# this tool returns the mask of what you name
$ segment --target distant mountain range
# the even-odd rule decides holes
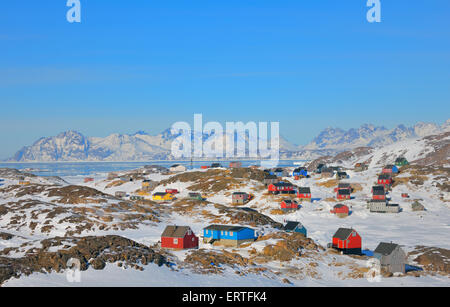
[[[171,143],[180,135],[172,133],[170,128],[157,135],[153,135],[140,131],[130,135],[124,134],[112,134],[104,138],[96,137],[87,137],[76,131],[69,131],[61,133],[56,136],[41,138],[31,145],[24,147],[6,161],[13,162],[46,162],[69,161],[137,161],[164,160],[173,160],[171,153]],[[374,147],[380,147],[396,143],[404,140],[418,138],[443,132],[450,131],[450,118],[441,126],[430,123],[419,123],[411,127],[400,125],[392,129],[388,129],[366,124],[357,129],[344,130],[339,128],[328,128],[324,130],[306,146],[296,146],[280,136],[280,158],[305,159],[312,159],[325,155],[330,155],[363,146]],[[224,142],[232,136],[228,135],[217,135],[211,134],[202,136],[204,142],[212,142],[218,138]]]

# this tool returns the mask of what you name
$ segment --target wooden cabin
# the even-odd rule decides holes
[[[333,236],[332,239],[332,248],[342,252],[344,254],[351,254],[360,255],[362,246],[362,239],[356,230],[347,228],[339,228]]]
[[[232,204],[236,204],[241,205],[245,204],[250,198],[250,196],[248,193],[242,192],[234,192],[232,195]]]
[[[177,250],[186,249],[198,248],[199,243],[199,239],[193,232],[189,226],[167,226],[161,236],[161,248],[173,249]]]
[[[299,187],[297,191],[297,196],[300,201],[304,201],[311,202],[312,198],[311,191],[310,187]]]
[[[407,255],[403,250],[398,244],[381,242],[374,251],[373,257],[378,259],[381,265],[381,269],[386,272],[395,273],[399,272],[404,274],[405,270]]]
[[[211,225],[203,229],[203,239],[204,243],[208,243],[212,244],[217,243],[221,245],[228,246],[236,247],[244,243],[254,242],[256,238],[254,230],[248,227],[241,226],[223,225]]]
[[[286,232],[298,233],[303,234],[306,238],[307,236],[307,230],[302,223],[295,221],[287,221],[287,223],[280,229],[283,230]]]

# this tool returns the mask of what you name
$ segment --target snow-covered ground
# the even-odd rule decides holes
[[[231,206],[231,192],[240,191],[251,193],[255,196],[245,207],[252,208],[283,224],[287,220],[299,221],[308,229],[308,237],[323,246],[330,242],[333,235],[339,227],[355,228],[362,237],[364,249],[373,250],[381,242],[393,242],[399,244],[408,252],[418,245],[431,246],[450,249],[450,203],[442,201],[438,196],[439,192],[430,182],[435,178],[429,178],[422,187],[407,185],[396,186],[390,194],[392,203],[398,203],[403,210],[397,214],[370,213],[366,206],[366,201],[371,195],[371,187],[375,182],[380,169],[377,165],[371,165],[370,170],[363,172],[348,171],[350,178],[343,181],[360,185],[362,190],[352,194],[353,199],[343,202],[351,208],[351,215],[343,219],[337,217],[329,212],[337,202],[330,200],[335,197],[334,187],[320,185],[331,179],[321,179],[317,176],[296,181],[291,177],[282,178],[297,185],[311,187],[313,203],[301,203],[301,209],[296,212],[284,215],[273,214],[273,209],[279,209],[279,197],[268,196],[265,190],[258,189],[258,182],[247,180],[239,189],[222,191],[208,197],[210,204],[201,208],[213,215],[220,215],[214,204]],[[82,281],[74,284],[68,283],[64,273],[54,273],[48,274],[36,273],[7,281],[6,286],[140,286],[295,286],[450,286],[449,277],[427,275],[419,278],[411,276],[384,278],[378,283],[371,283],[365,278],[343,278],[337,272],[348,272],[353,264],[364,267],[366,262],[340,255],[322,255],[318,258],[317,277],[305,276],[298,278],[288,278],[291,284],[282,282],[287,275],[287,269],[308,266],[303,259],[284,264],[274,261],[264,264],[270,272],[263,274],[248,273],[243,276],[236,274],[234,269],[226,268],[223,274],[196,274],[185,268],[178,269],[176,265],[174,270],[149,263],[142,272],[129,268],[125,270],[114,264],[108,264],[104,270],[98,271],[91,269],[81,273]],[[96,229],[84,232],[80,235],[95,235],[116,234],[146,245],[152,245],[158,242],[161,234],[167,225],[189,225],[197,235],[202,235],[202,229],[212,222],[201,215],[170,212],[171,204],[166,204],[169,214],[162,214],[160,223],[142,222],[137,229],[115,230],[104,230]],[[0,222],[0,229],[16,236],[9,241],[0,240],[0,250],[10,247],[17,247],[26,242],[39,247],[39,240],[56,236],[63,236],[70,223],[49,223],[55,227],[45,234],[38,231],[31,232],[25,227],[14,230],[8,224],[14,213],[12,212],[3,216]],[[113,196],[116,191],[124,191],[131,195],[141,187],[142,181],[132,181],[116,187],[108,187],[107,173],[94,175],[94,182],[84,183],[83,176],[74,176],[63,178],[67,183],[90,187]],[[176,182],[168,186],[160,185],[154,191],[163,191],[167,188],[177,188],[180,192],[177,198],[184,198],[189,192],[190,182]],[[236,251],[246,258],[251,248],[262,250],[266,245],[275,243],[270,240],[258,241],[249,246]],[[428,210],[421,212],[412,212],[411,205],[413,199],[418,199]],[[30,196],[10,197],[3,195],[0,204],[25,200]],[[55,199],[39,193],[33,197],[54,207]],[[173,175],[150,174],[145,179],[160,181],[171,177]],[[181,263],[189,252],[185,251],[178,251],[172,253]],[[255,230],[266,234],[277,231],[270,227],[261,226]],[[200,248],[221,251],[223,247],[214,247],[200,242]],[[49,184],[47,179],[36,177],[32,183]],[[45,224],[46,218],[38,214],[36,222],[41,226]],[[24,214],[27,224],[32,220],[31,212],[25,210]],[[6,179],[4,183],[5,187],[16,184],[15,180]],[[337,261],[347,264],[338,268],[329,264]],[[405,192],[410,194],[410,199],[403,199],[400,194]],[[90,204],[79,204],[74,207],[90,207]],[[14,257],[24,256],[19,252]],[[280,276],[272,272],[281,272]],[[106,204],[95,204],[100,207]]]

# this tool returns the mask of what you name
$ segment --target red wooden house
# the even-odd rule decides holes
[[[269,183],[268,188],[269,193],[275,194],[284,193],[290,193],[294,191],[294,185],[288,182],[279,182],[277,183],[270,184]]]
[[[302,201],[310,201],[311,203],[311,191],[309,187],[299,187],[297,193],[297,197]]]
[[[337,199],[342,200],[351,199],[351,193],[350,189],[338,189],[337,194]]]
[[[161,248],[178,249],[185,249],[198,248],[199,239],[192,231],[189,226],[167,226],[161,236]]]
[[[172,195],[177,194],[180,192],[176,189],[166,189],[165,192],[169,194],[174,194]]]
[[[352,187],[351,187],[350,183],[340,183],[339,182],[338,187],[337,186],[334,190],[337,194],[337,191],[342,189],[346,189],[350,190],[350,192],[352,191]]]
[[[373,186],[372,191],[372,199],[375,200],[386,200],[386,196],[385,189],[383,185],[378,185],[380,186]]]
[[[387,165],[382,169],[382,173],[385,174],[389,174],[398,173],[398,168],[394,165]]]
[[[86,177],[88,178],[84,178],[84,183],[93,182],[94,180],[94,178]]]
[[[387,188],[391,186],[393,182],[392,177],[390,174],[386,173],[378,176],[377,184],[379,185],[383,185],[386,189]]]
[[[294,200],[292,200],[286,199],[281,202],[280,206],[283,211],[297,210],[299,207],[298,203]]]
[[[355,229],[339,228],[333,236],[332,241],[332,248],[340,251],[344,254],[351,254],[360,255],[362,246],[362,240],[360,236]]]
[[[349,211],[350,211],[348,206],[342,204],[338,204],[334,206],[332,210],[330,210],[330,212],[339,216],[340,217],[344,217],[349,215]]]

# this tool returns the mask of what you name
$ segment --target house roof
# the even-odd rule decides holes
[[[336,209],[337,209],[346,207],[348,207],[342,204],[338,204],[333,207]]]
[[[286,225],[283,226],[282,230],[288,231],[292,231],[296,229],[297,228],[303,228],[303,226],[300,222],[294,221],[287,221]]]
[[[190,228],[189,226],[167,226],[161,236],[163,237],[182,238],[185,236],[187,231],[191,229]]]
[[[296,203],[298,203],[294,200],[286,199],[281,202],[283,202],[287,204]]]
[[[390,164],[388,165],[387,166],[386,164],[385,169],[391,169],[395,167],[394,165]]]
[[[293,170],[295,171],[292,172],[300,172],[306,170],[306,168],[304,167],[299,167]]]
[[[390,255],[398,246],[398,244],[391,243],[381,242],[374,251],[374,253],[378,253],[384,255]]]
[[[298,189],[298,193],[301,194],[310,194],[311,192],[310,187],[299,187]]]
[[[244,197],[245,196],[249,197],[249,194],[244,192],[234,192],[232,195],[233,199],[235,197],[242,197],[240,196]]]
[[[345,172],[337,172],[337,175],[340,176],[347,176],[347,173]]]
[[[250,228],[242,226],[223,225],[218,225],[214,224],[216,225],[211,225],[207,227],[203,228],[206,229],[212,230],[227,231],[234,231],[238,232],[245,229],[250,229]]]
[[[385,193],[384,187],[382,186],[373,186],[372,191],[373,189],[373,195],[384,195]]]
[[[378,179],[391,179],[391,176],[388,174],[382,174],[378,176]]]
[[[407,159],[403,157],[399,157],[394,161],[396,162],[400,162],[407,161]]]
[[[338,195],[349,195],[351,194],[349,189],[339,189],[338,191]]]
[[[354,230],[353,229],[343,228],[339,228],[333,236],[333,238],[337,238],[342,240],[346,240],[351,234]]]
[[[152,195],[154,196],[166,196],[164,195],[168,194],[170,193],[163,192],[157,192]]]

